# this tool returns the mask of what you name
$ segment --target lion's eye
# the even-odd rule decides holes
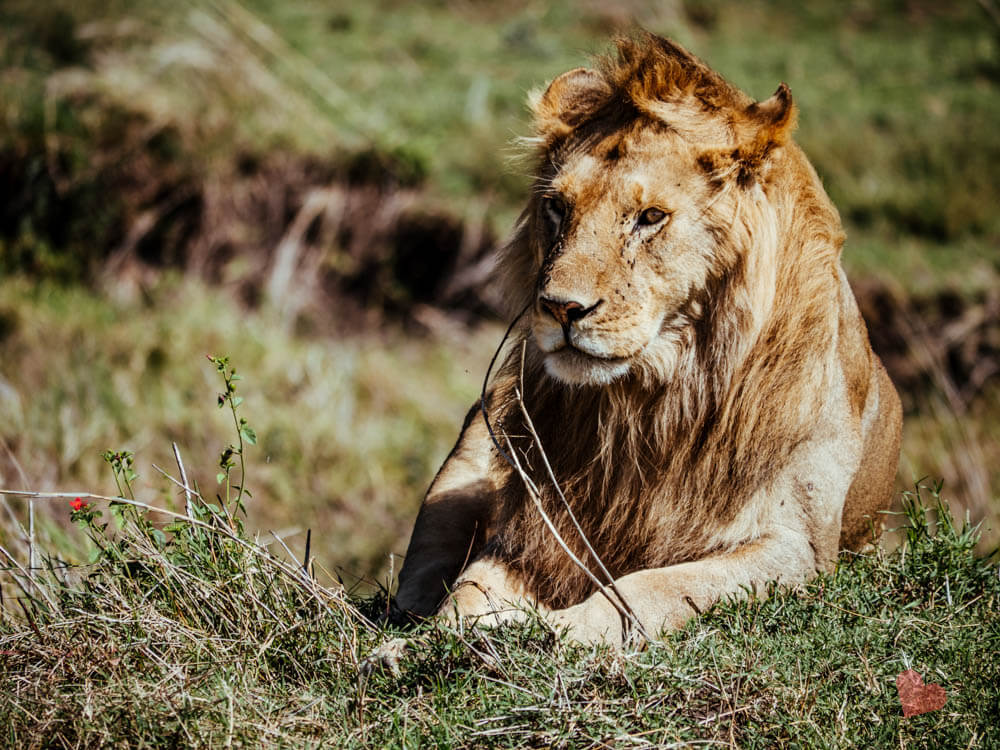
[[[667,216],[666,212],[655,207],[644,210],[640,215],[638,220],[638,224],[648,226],[658,224],[664,220]]]
[[[546,215],[554,228],[558,229],[566,215],[567,209],[565,201],[561,198],[557,196],[549,196],[545,198],[543,203]]]

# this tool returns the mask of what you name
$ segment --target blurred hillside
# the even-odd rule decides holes
[[[206,495],[214,490],[215,457],[231,438],[214,404],[217,385],[204,353],[229,354],[245,377],[246,412],[261,440],[249,454],[250,519],[262,529],[313,534],[314,551],[325,564],[361,576],[387,571],[386,550],[402,552],[420,495],[449,448],[498,338],[489,287],[492,252],[519,212],[530,172],[513,140],[526,133],[525,92],[605,49],[612,34],[638,25],[679,40],[759,100],[787,81],[801,109],[798,137],[842,214],[849,235],[844,257],[878,348],[903,392],[907,415],[901,487],[923,477],[945,480],[944,495],[992,524],[987,541],[1000,539],[1000,173],[1000,12],[993,0],[943,4],[922,0],[877,0],[813,3],[695,0],[667,2],[384,2],[188,0],[176,3],[7,0],[0,13],[0,487],[107,489],[110,480],[97,455],[110,447],[137,451],[144,497],[177,503],[172,487],[149,464],[172,470],[174,440]],[[39,540],[62,554],[84,554],[62,507],[39,509]],[[6,548],[22,549],[26,507],[10,500],[0,539]]]

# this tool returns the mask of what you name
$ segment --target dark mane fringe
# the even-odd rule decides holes
[[[676,43],[647,32],[642,32],[634,36],[615,39],[617,55],[600,58],[598,62],[600,70],[611,86],[616,98],[629,101],[641,111],[649,101],[673,101],[686,97],[694,97],[709,111],[742,109],[754,103],[752,98],[730,84],[698,58]]]

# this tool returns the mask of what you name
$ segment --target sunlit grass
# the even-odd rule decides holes
[[[264,311],[249,313],[222,292],[186,282],[166,281],[140,300],[115,302],[82,290],[8,279],[0,288],[0,313],[10,322],[0,348],[0,483],[8,488],[107,490],[108,481],[98,457],[103,450],[125,448],[136,452],[143,498],[176,498],[176,491],[150,466],[175,467],[169,442],[177,442],[183,456],[215,455],[229,441],[227,417],[213,408],[217,386],[208,354],[228,354],[241,371],[248,415],[258,433],[258,445],[248,449],[251,524],[260,529],[298,532],[294,546],[301,547],[306,529],[312,529],[313,548],[323,564],[360,577],[388,568],[388,553],[405,551],[406,536],[425,487],[455,441],[463,416],[478,393],[479,379],[498,334],[490,328],[437,338],[391,330],[325,339],[303,339],[290,335],[278,316]],[[209,497],[216,493],[215,469],[203,461],[192,477]]]
[[[858,247],[857,270],[898,278],[903,288],[921,290],[946,284],[982,290],[996,282],[1000,184],[995,168],[1000,150],[995,124],[1000,118],[1000,36],[978,4],[820,3],[730,3],[712,0],[667,4],[637,0],[621,7],[527,0],[502,7],[479,3],[296,2],[214,0],[167,5],[145,2],[110,7],[55,0],[47,16],[21,0],[4,8],[12,39],[6,50],[4,124],[9,132],[36,137],[44,131],[49,144],[85,148],[81,105],[95,97],[148,114],[154,124],[174,126],[205,163],[232,158],[233,148],[252,151],[286,148],[329,156],[370,148],[396,155],[425,177],[425,191],[461,217],[486,211],[498,235],[507,232],[528,187],[525,168],[511,165],[512,139],[528,132],[525,93],[608,48],[610,35],[637,25],[679,39],[752,96],[765,99],[782,80],[790,85],[801,112],[798,139],[816,166],[848,227],[847,263]],[[50,40],[62,17],[79,39],[78,64],[56,68],[57,58],[71,53]]]
[[[19,747],[125,746],[524,747],[659,747],[711,745],[751,747],[994,747],[1000,740],[996,716],[1000,662],[988,657],[1000,648],[1000,584],[995,561],[975,556],[975,530],[955,523],[931,490],[907,498],[906,513],[891,520],[906,541],[896,552],[842,556],[836,571],[789,591],[771,590],[769,599],[723,602],[682,629],[639,651],[621,653],[569,646],[541,621],[484,632],[428,624],[404,634],[411,639],[398,675],[378,668],[365,677],[358,666],[386,638],[401,634],[373,623],[384,601],[351,599],[321,573],[318,581],[251,543],[223,513],[194,500],[191,518],[172,519],[169,537],[157,532],[164,515],[118,504],[114,509],[124,522],[100,529],[108,517],[108,501],[93,499],[76,516],[102,551],[89,566],[66,569],[56,561],[29,577],[19,570],[0,572],[20,607],[0,616],[0,719],[8,745]],[[945,690],[945,706],[922,716],[903,718],[894,679],[909,668]]]

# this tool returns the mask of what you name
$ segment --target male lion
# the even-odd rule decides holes
[[[559,76],[533,104],[539,164],[532,195],[501,261],[503,291],[522,314],[512,329],[515,343],[480,404],[469,412],[457,444],[436,477],[420,509],[399,580],[396,605],[411,616],[443,615],[496,624],[534,608],[577,641],[621,644],[634,633],[647,638],[680,626],[724,596],[764,591],[769,580],[792,585],[833,566],[840,548],[860,548],[880,525],[874,515],[890,501],[899,450],[902,410],[896,393],[870,342],[839,259],[843,238],[839,217],[804,154],[790,139],[797,113],[784,83],[769,100],[755,102],[674,42],[646,35],[618,43],[618,57],[602,61],[598,70],[576,69]]]

